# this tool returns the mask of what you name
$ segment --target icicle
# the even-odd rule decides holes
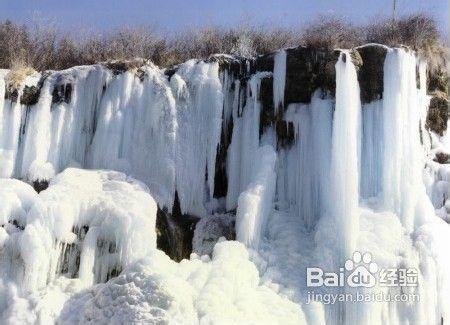
[[[407,52],[403,49],[390,49],[387,54],[384,65],[383,126],[384,139],[383,180],[383,197],[386,208],[391,209],[399,215],[405,228],[410,231],[413,229],[415,221],[416,206],[419,195],[424,190],[421,178],[422,168],[421,160],[423,156],[419,132],[421,111],[425,109],[424,103],[420,101],[416,83],[416,61],[414,54]]]
[[[286,74],[286,65],[287,53],[285,49],[280,50],[275,54],[274,59],[273,85],[273,100],[274,104],[275,114],[278,114],[279,110],[284,107],[285,84]]]
[[[354,251],[359,232],[358,187],[358,140],[361,110],[359,86],[355,67],[352,62],[348,51],[344,51],[340,55],[338,62],[336,64],[336,106],[334,114],[332,138],[331,172],[330,197],[330,213],[334,216],[336,223],[339,241],[342,245],[340,249],[340,257],[341,261],[351,256]]]
[[[260,148],[255,152],[254,161],[254,169],[250,183],[245,191],[240,194],[238,204],[236,215],[236,239],[251,248],[257,249],[266,229],[267,220],[272,211],[273,200],[275,192],[276,180],[275,165],[277,156],[272,146],[268,145]]]
[[[228,191],[226,201],[226,206],[228,210],[236,208],[239,195],[246,188],[250,181],[253,169],[254,169],[253,163],[256,151],[260,145],[259,140],[260,111],[261,107],[258,97],[261,78],[271,75],[268,72],[260,73],[254,75],[249,82],[249,86],[247,90],[248,94],[246,105],[243,109],[242,117],[236,117],[237,114],[233,115],[233,129],[232,140],[228,150],[227,163],[228,185]],[[238,111],[236,105],[233,111]]]
[[[383,148],[383,143],[384,143],[382,130],[383,122],[383,105],[382,101],[374,101],[363,106],[362,111],[362,137],[361,148],[360,187],[360,193],[361,197],[366,199],[372,197],[376,197],[381,191]]]

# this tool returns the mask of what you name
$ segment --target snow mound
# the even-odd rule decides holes
[[[200,219],[196,226],[194,233],[192,245],[193,245],[193,252],[200,256],[207,255],[212,255],[213,249],[219,238],[224,237],[229,240],[234,239],[235,235],[235,217],[231,214],[222,214],[224,215],[217,214]]]
[[[69,168],[52,180],[48,189],[40,194],[37,201],[37,194],[32,195],[31,188],[27,185],[18,181],[10,181],[13,190],[20,189],[19,193],[23,198],[22,209],[14,197],[5,201],[10,203],[3,207],[15,213],[11,214],[23,224],[20,234],[8,239],[8,247],[2,257],[5,267],[2,274],[8,274],[24,291],[40,289],[60,274],[81,279],[86,286],[105,281],[120,273],[121,269],[145,255],[150,250],[156,248],[156,237],[155,228],[157,207],[146,186],[118,172],[104,171],[91,171]],[[10,259],[17,263],[17,268],[7,266]],[[29,209],[31,200],[35,204]],[[4,190],[0,193],[9,193]]]
[[[212,261],[202,260],[193,254],[191,260],[185,260],[178,264],[174,262],[161,252],[155,250],[144,259],[127,268],[121,275],[105,284],[100,284],[87,291],[75,296],[66,303],[59,319],[61,323],[68,324],[129,323],[166,323],[189,324],[199,323],[212,324],[300,324],[305,322],[299,306],[279,296],[267,287],[259,285],[258,271],[253,263],[249,261],[248,252],[242,244],[232,241],[225,241],[217,244],[214,249]]]

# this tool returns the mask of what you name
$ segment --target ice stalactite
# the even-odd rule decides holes
[[[307,229],[312,230],[318,220],[325,212],[327,201],[327,193],[329,185],[331,148],[332,116],[332,101],[328,99],[322,99],[319,91],[314,94],[310,104],[290,104],[285,115],[287,121],[294,123],[295,133],[295,142],[291,148],[281,150],[279,154],[279,163],[277,181],[277,204],[281,207],[285,206],[295,212]]]
[[[384,143],[382,130],[383,120],[383,102],[378,100],[370,103],[364,104],[362,108],[361,147],[360,185],[360,197],[366,199],[378,196],[381,190],[382,176],[383,144]]]
[[[239,194],[246,189],[252,178],[254,160],[256,156],[256,152],[260,145],[259,136],[261,104],[258,97],[260,89],[261,78],[269,75],[271,73],[263,72],[254,75],[248,83],[247,92],[247,101],[245,107],[244,106],[240,115],[238,111],[239,105],[235,106],[233,116],[233,129],[232,140],[228,150],[227,164],[228,182],[228,191],[226,199],[226,207],[228,211],[237,208]]]
[[[277,52],[274,57],[274,61],[273,84],[273,99],[275,112],[276,114],[283,109],[284,105],[285,90],[286,76],[286,66],[287,54],[286,50],[282,49]]]
[[[254,160],[255,158],[251,180],[245,191],[239,195],[238,204],[236,215],[236,239],[249,247],[257,249],[260,242],[266,230],[267,221],[272,211],[274,197],[276,185],[276,180],[275,165],[277,157],[273,147],[268,144],[259,148],[255,153]]]
[[[31,182],[47,179],[68,166],[78,166],[88,168],[107,168],[122,171],[139,178],[147,184],[160,205],[172,209],[175,191],[179,194],[182,213],[205,215],[204,203],[213,199],[216,157],[222,129],[222,118],[224,98],[218,64],[193,60],[181,65],[169,81],[163,70],[151,64],[142,67],[137,70],[114,73],[100,65],[78,67],[58,72],[50,72],[43,75],[37,74],[27,77],[18,90],[16,98],[5,98],[5,84],[7,71],[1,70],[1,93],[0,111],[3,117],[0,122],[0,148],[1,176],[24,178]],[[40,91],[37,103],[22,105],[21,98],[25,84],[35,87]]]
[[[272,211],[276,182],[275,164],[278,157],[272,145],[260,146],[260,119],[261,105],[259,97],[261,79],[271,74],[264,72],[253,75],[247,89],[247,103],[240,118],[235,113],[232,141],[229,148],[227,166],[229,178],[227,198],[226,203],[227,209],[234,209],[237,205],[236,220],[236,239],[253,248],[257,248],[264,233],[268,217]]]
[[[339,255],[342,262],[353,253],[359,233],[359,190],[358,161],[361,109],[359,86],[355,67],[348,51],[342,52],[336,65],[336,105],[333,120],[331,166],[329,206],[329,212],[334,218],[337,228],[339,242],[341,246]]]
[[[387,208],[391,209],[399,215],[403,225],[410,232],[420,223],[416,218],[416,207],[424,188],[422,180],[423,159],[424,155],[420,140],[419,130],[421,117],[421,111],[426,111],[426,104],[419,94],[424,92],[418,92],[416,80],[416,59],[414,53],[401,49],[390,49],[386,57],[384,69],[383,126],[384,151],[383,168],[383,183],[382,181],[384,203]],[[403,78],[398,78],[399,74]]]
[[[173,94],[180,97],[185,95],[186,89],[182,88],[182,80],[177,84],[178,78],[174,75],[172,83],[174,90],[172,91],[167,80],[156,67],[149,67],[142,69],[145,76],[142,81],[137,78],[133,72],[126,72],[111,79],[106,88],[96,111],[96,128],[89,151],[88,168],[105,168],[119,170],[135,176],[146,183],[151,189],[153,195],[161,205],[171,208],[174,200],[176,163],[175,147],[177,126],[176,113],[176,102]]]
[[[178,107],[177,160],[176,170],[177,174],[176,185],[179,192],[181,208],[183,213],[192,213],[198,215],[205,215],[204,202],[213,198],[216,157],[221,135],[223,106],[224,97],[221,83],[219,77],[219,64],[192,61],[188,61],[179,68],[176,74],[185,80],[186,88],[185,94],[189,94],[181,102],[181,107]],[[206,189],[205,186],[205,171],[206,175]]]

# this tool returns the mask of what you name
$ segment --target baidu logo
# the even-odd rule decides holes
[[[372,262],[372,255],[366,252],[363,256],[360,252],[354,252],[352,259],[348,259],[345,263],[345,268],[348,272],[352,272],[347,276],[347,282],[348,286],[353,287],[366,287],[368,288],[376,286],[376,279],[374,275],[378,270],[378,265],[374,262]]]
[[[417,270],[413,268],[406,269],[398,268],[380,269],[377,264],[372,259],[372,254],[368,252],[362,253],[357,251],[353,253],[352,258],[347,260],[343,267],[339,268],[339,272],[326,272],[320,268],[316,267],[311,267],[307,268],[307,287],[319,287],[323,286],[330,287],[344,287],[346,286],[354,288],[362,287],[369,288],[375,287],[376,285],[388,287],[399,286],[408,286],[413,287],[417,286],[418,274]]]

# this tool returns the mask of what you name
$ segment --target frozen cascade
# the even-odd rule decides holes
[[[325,211],[327,200],[327,194],[329,186],[331,149],[331,141],[333,104],[330,99],[322,99],[320,90],[314,94],[310,104],[290,104],[285,115],[286,120],[294,123],[296,141],[290,149],[284,149],[279,152],[279,163],[277,179],[277,205],[295,211],[297,215],[302,218],[306,228],[312,230],[316,223]]]
[[[77,277],[86,286],[105,281],[110,277],[119,274],[121,269],[143,256],[151,249],[156,247],[155,223],[156,219],[156,203],[147,192],[146,186],[117,172],[95,171],[86,171],[69,168],[53,179],[49,189],[38,196],[31,187],[18,181],[10,191],[0,191],[0,198],[4,201],[14,203],[11,207],[6,206],[2,212],[9,217],[13,225],[6,228],[7,232],[3,238],[1,264],[2,274],[10,277],[20,284],[21,290],[26,291],[40,289],[61,274],[65,274],[69,277]],[[19,200],[11,201],[4,195],[15,195]],[[3,187],[12,180],[0,180]],[[18,269],[11,269],[10,264],[13,260]]]
[[[25,85],[36,86],[41,77],[43,81],[38,102],[31,106],[22,105],[19,100],[4,99],[6,69],[1,71],[1,92],[0,113],[5,117],[0,120],[0,148],[1,176],[24,178],[32,182],[52,175],[71,165],[93,168],[108,168],[125,172],[145,182],[160,205],[171,209],[177,189],[183,213],[205,214],[204,203],[213,198],[216,157],[222,126],[223,95],[218,63],[208,63],[192,60],[182,65],[169,81],[162,70],[151,64],[140,68],[138,77],[135,71],[128,71],[115,75],[109,70],[99,65],[78,67],[54,73],[44,77],[38,74],[28,77],[19,89],[19,99]],[[62,87],[70,87],[70,94],[63,93],[61,98],[55,98],[55,91]]]
[[[286,74],[286,66],[287,54],[286,50],[282,49],[277,52],[274,57],[274,61],[273,84],[273,99],[275,111],[276,114],[283,109],[284,105],[285,90]]]
[[[0,230],[0,323],[61,323],[65,324],[123,322],[329,324],[437,324],[450,319],[449,227],[445,220],[450,204],[450,170],[427,157],[438,150],[450,152],[445,140],[423,128],[429,99],[426,93],[426,66],[406,49],[389,49],[384,64],[384,89],[382,99],[361,105],[357,73],[349,51],[342,51],[336,64],[336,98],[317,88],[308,103],[284,103],[288,52],[281,50],[274,54],[274,72],[258,72],[239,77],[236,71],[221,70],[218,62],[191,60],[168,72],[150,64],[116,74],[100,64],[28,76],[18,90],[19,99],[28,87],[41,85],[37,104],[25,105],[4,95],[8,71],[0,70],[0,177]],[[366,288],[362,293],[420,293],[420,301],[343,304],[306,303],[305,268],[317,266],[335,272],[354,251],[369,252],[380,268],[411,267],[419,270],[419,288]],[[236,241],[220,241],[207,247],[212,256],[192,256],[178,264],[156,249],[156,204],[171,209],[177,191],[182,212],[217,219],[227,216],[227,223],[232,224],[236,213]],[[275,115],[294,128],[292,143],[278,144],[276,124],[260,129],[260,117],[265,108],[261,96],[262,78],[272,78]],[[227,197],[213,199],[219,144],[225,149],[221,162],[226,167]],[[37,194],[30,185],[9,176],[31,182],[50,178],[49,189]],[[355,292],[323,287],[317,293]],[[118,170],[80,170],[69,166]],[[416,66],[420,76],[419,89],[416,80]],[[213,223],[203,229],[217,229]],[[418,126],[424,134],[422,145]]]
[[[239,106],[234,106],[233,118],[234,124],[231,143],[228,150],[227,162],[228,184],[228,190],[226,200],[226,207],[228,211],[237,207],[239,194],[246,189],[248,185],[252,180],[254,158],[260,145],[259,137],[260,119],[261,104],[258,98],[260,88],[261,78],[269,76],[271,73],[263,72],[253,75],[249,82],[247,89],[247,103],[243,110],[241,118],[237,110]]]
[[[272,211],[272,207],[276,185],[276,175],[275,171],[276,153],[271,145],[265,145],[258,149],[255,156],[255,166],[253,171],[252,180],[245,191],[240,194],[238,201],[238,205],[236,215],[236,239],[249,247],[257,249],[262,237],[265,233],[266,229],[267,220]]]
[[[335,220],[340,246],[340,261],[350,257],[355,248],[359,230],[359,212],[358,208],[359,196],[359,189],[358,162],[361,110],[359,86],[355,67],[351,61],[349,51],[341,52],[336,68],[336,104],[333,121],[330,183],[329,212]]]
[[[384,142],[383,137],[382,123],[383,113],[383,102],[378,100],[362,105],[361,152],[360,181],[360,197],[366,199],[378,196],[381,190],[382,175],[383,145]]]
[[[424,188],[421,178],[423,166],[424,153],[420,141],[419,127],[421,118],[421,111],[426,111],[426,104],[420,97],[417,90],[416,77],[416,59],[414,54],[401,49],[390,49],[387,55],[385,62],[383,109],[384,156],[383,165],[383,184],[384,202],[387,208],[391,209],[399,215],[405,228],[410,232],[424,221],[416,219],[417,205]],[[403,78],[398,78],[399,74]]]

